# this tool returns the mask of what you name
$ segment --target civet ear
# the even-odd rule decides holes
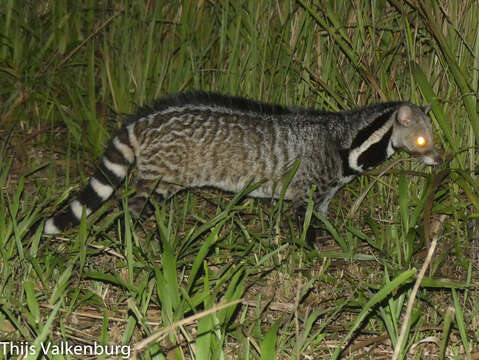
[[[424,106],[421,108],[423,112],[427,115],[428,115],[428,114],[431,110],[432,106],[433,105],[429,104],[425,106]]]
[[[409,126],[412,120],[413,115],[411,107],[408,105],[403,105],[398,109],[397,116],[397,121],[403,126]]]

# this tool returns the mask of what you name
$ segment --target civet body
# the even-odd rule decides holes
[[[299,203],[307,201],[312,185],[318,186],[314,198],[316,210],[326,216],[329,203],[338,190],[366,170],[376,167],[396,152],[402,150],[419,157],[424,164],[435,165],[441,162],[441,157],[433,145],[431,123],[426,110],[405,102],[381,103],[345,112],[329,112],[308,108],[278,106],[245,99],[211,93],[193,92],[172,95],[159,99],[152,108],[142,110],[139,115],[131,118],[112,140],[104,154],[98,169],[91,178],[88,184],[67,209],[47,220],[44,229],[45,234],[58,233],[79,222],[84,207],[87,215],[99,208],[123,181],[132,165],[137,167],[136,194],[129,201],[131,210],[135,216],[143,209],[152,191],[166,198],[185,188],[210,186],[235,193],[251,181],[268,180],[249,195],[262,198],[277,198],[286,174],[298,159],[300,164],[284,198]]]

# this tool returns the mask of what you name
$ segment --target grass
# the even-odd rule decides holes
[[[6,0],[0,4],[0,284],[0,340],[24,345],[25,353],[4,354],[0,345],[0,359],[16,357],[70,359],[81,355],[26,353],[26,345],[39,350],[42,344],[110,345],[129,346],[130,356],[145,359],[299,359],[420,358],[479,359],[477,244],[479,237],[478,155],[479,123],[476,107],[479,77],[479,6],[476,1],[291,1],[185,1],[149,2],[132,1],[32,2]],[[246,198],[255,184],[236,195],[210,190],[185,191],[167,202],[157,204],[155,216],[144,224],[134,224],[126,210],[129,186],[121,187],[115,199],[71,231],[55,238],[41,236],[41,223],[88,179],[109,137],[121,126],[123,116],[163,95],[189,89],[213,90],[284,104],[312,106],[333,110],[347,109],[377,101],[404,99],[420,104],[431,104],[436,141],[448,161],[439,169],[428,169],[402,158],[362,177],[341,191],[332,202],[328,219],[319,218],[310,207],[303,225],[294,220],[290,204]],[[314,250],[305,241],[309,224],[323,223],[329,233]],[[430,262],[425,274],[418,277],[419,269]],[[430,260],[425,253],[437,244]]]

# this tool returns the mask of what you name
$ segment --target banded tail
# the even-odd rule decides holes
[[[60,233],[72,226],[80,223],[84,207],[87,216],[99,208],[103,203],[109,199],[119,185],[122,183],[135,159],[135,151],[131,143],[137,140],[130,137],[135,136],[130,129],[124,128],[113,139],[104,154],[100,165],[94,174],[90,179],[88,185],[83,189],[75,200],[71,202],[66,210],[54,215],[46,221],[44,228],[44,234],[55,234]]]

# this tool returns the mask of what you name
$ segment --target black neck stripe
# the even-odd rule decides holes
[[[373,168],[379,165],[383,162],[388,158],[387,150],[389,145],[390,139],[392,135],[393,127],[391,126],[389,130],[378,142],[373,144],[358,157],[357,164],[365,170]]]
[[[374,132],[382,127],[391,117],[395,110],[391,110],[384,113],[379,116],[371,123],[365,127],[359,130],[352,142],[351,149],[357,148],[363,144]]]

